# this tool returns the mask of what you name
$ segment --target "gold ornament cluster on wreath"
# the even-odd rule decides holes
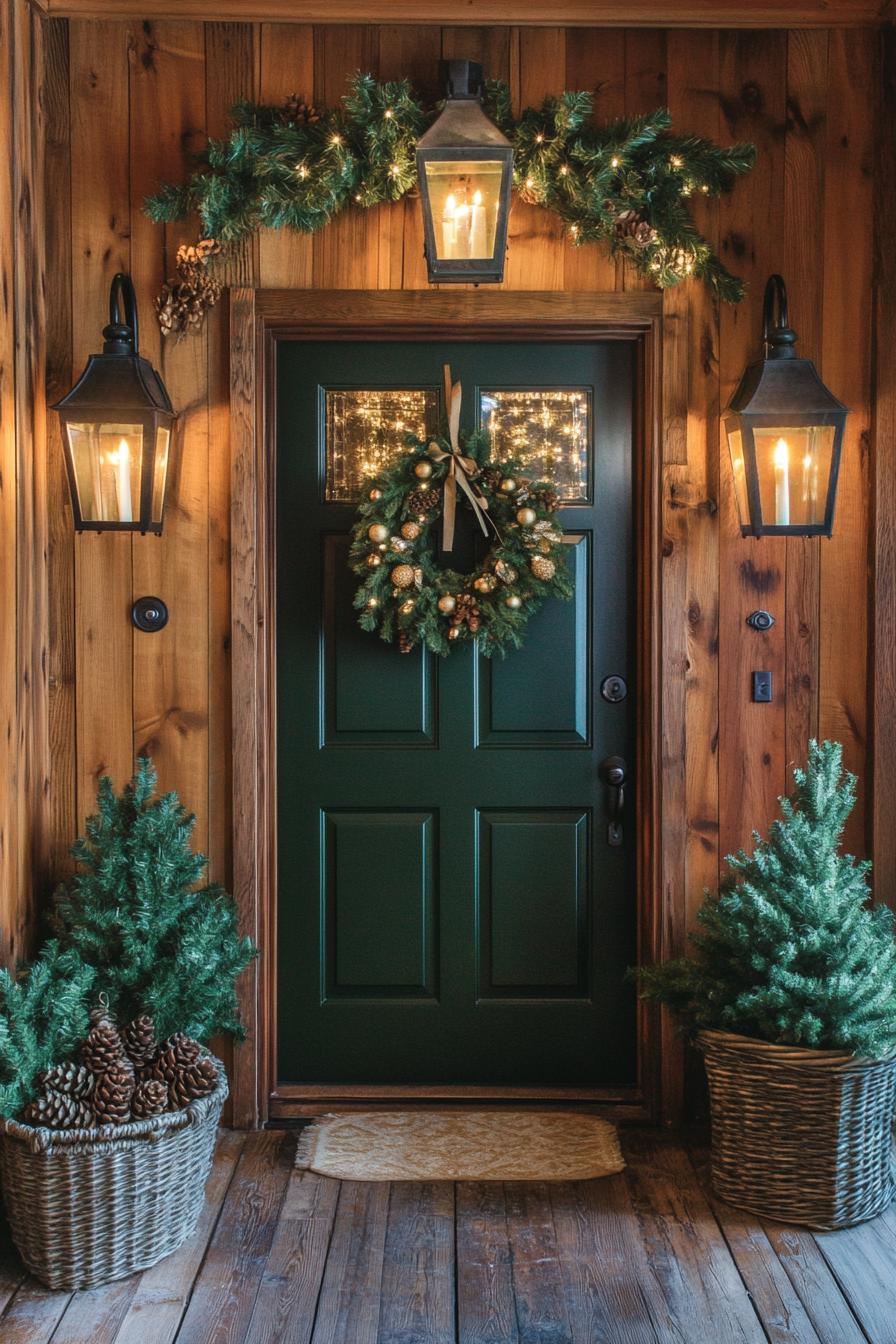
[[[425,442],[408,435],[407,451],[369,482],[353,529],[349,564],[360,580],[355,599],[360,625],[408,653],[419,645],[443,656],[461,642],[476,638],[480,651],[487,656],[521,646],[529,617],[550,597],[570,598],[572,586],[563,546],[563,529],[556,513],[558,498],[551,482],[530,480],[515,460],[491,461],[488,435],[476,433],[462,438],[455,453],[448,436]],[[461,574],[438,558],[450,559],[450,551],[443,550],[446,495],[455,493],[448,507],[484,515],[489,537],[488,549],[477,569]],[[479,500],[478,512],[469,502],[467,486],[458,491],[459,460],[467,461],[466,481]]]
[[[24,1109],[20,1118],[23,1124],[60,1130],[124,1124],[183,1109],[193,1101],[212,1093],[218,1082],[217,1066],[199,1042],[183,1033],[176,1033],[161,1043],[157,1043],[153,1019],[144,1013],[119,1029],[102,1003],[91,1013],[91,1027],[76,1060],[62,1063],[37,1075],[37,1095]]]

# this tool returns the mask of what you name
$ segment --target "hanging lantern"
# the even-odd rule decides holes
[[[416,155],[423,210],[429,282],[500,282],[503,277],[512,180],[513,146],[481,108],[482,66],[466,60],[452,60],[440,63],[446,82],[447,99],[438,118],[418,142]]]
[[[53,407],[59,414],[64,434],[65,456],[76,530],[161,532],[175,414],[160,375],[138,354],[138,324],[134,289],[129,276],[119,273],[113,279],[110,292],[110,323],[104,330],[103,353],[92,355],[75,387]]]
[[[773,274],[766,285],[763,310],[765,355],[747,368],[724,416],[742,535],[766,535],[831,536],[843,433],[848,409],[826,389],[812,361],[795,356],[796,333],[788,326],[787,296],[783,278]]]

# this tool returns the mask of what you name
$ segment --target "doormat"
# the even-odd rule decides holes
[[[620,1172],[624,1166],[615,1125],[594,1116],[567,1112],[475,1111],[463,1112],[430,1110],[410,1112],[374,1112],[325,1115],[300,1134],[295,1165],[326,1176],[353,1181],[502,1181],[585,1180]]]

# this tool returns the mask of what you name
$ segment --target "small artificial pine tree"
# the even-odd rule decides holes
[[[686,1029],[715,1028],[778,1043],[843,1050],[878,1059],[896,1048],[896,948],[891,911],[883,906],[869,907],[866,877],[871,864],[837,852],[844,826],[855,800],[855,777],[842,771],[842,747],[835,742],[811,743],[807,770],[794,769],[796,789],[792,799],[780,799],[782,817],[772,824],[768,841],[756,834],[753,854],[740,851],[726,860],[736,876],[716,894],[707,894],[698,916],[700,930],[691,937],[698,955],[639,972],[644,996],[670,1005]]]
[[[8,1118],[17,1114],[34,1093],[36,1075],[69,1058],[88,1029],[88,999],[95,973],[72,949],[62,950],[56,940],[46,943],[34,963],[14,975],[0,970],[0,1115]]]
[[[208,861],[189,847],[195,818],[185,810],[173,792],[153,799],[157,776],[150,759],[140,758],[133,780],[118,797],[109,778],[100,781],[97,815],[87,819],[86,834],[71,850],[81,869],[68,887],[57,892],[52,920],[60,942],[95,970],[95,991],[107,994],[110,1013],[123,1023],[144,1013],[151,1015],[161,1039],[179,1030],[206,1042],[217,1031],[241,1036],[234,981],[256,953],[250,939],[239,937],[234,901],[217,883],[198,886]]]

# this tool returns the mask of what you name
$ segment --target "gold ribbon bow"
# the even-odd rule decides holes
[[[445,395],[451,451],[446,453],[435,441],[429,443],[428,452],[435,462],[448,461],[448,467],[444,485],[442,547],[443,551],[451,551],[453,547],[458,484],[468,497],[475,516],[484,535],[488,538],[488,527],[494,525],[487,512],[487,499],[472,481],[478,469],[475,460],[461,454],[459,446],[459,426],[461,406],[462,386],[459,381],[452,384],[450,367],[447,363],[444,367]]]

